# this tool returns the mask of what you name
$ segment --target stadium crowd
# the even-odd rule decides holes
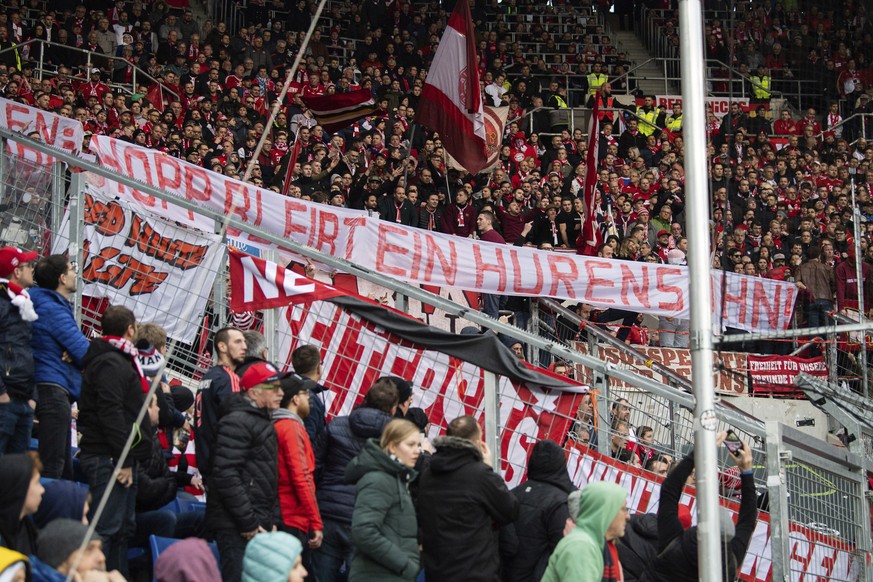
[[[648,525],[648,551],[635,570],[621,552],[627,517],[623,491],[591,485],[567,508],[572,488],[558,444],[543,441],[533,450],[526,483],[511,492],[488,466],[491,456],[473,419],[460,416],[433,445],[420,438],[428,419],[409,406],[413,388],[401,378],[383,378],[368,389],[361,408],[326,423],[319,351],[301,347],[289,376],[268,363],[258,338],[228,327],[213,338],[216,365],[207,372],[196,395],[161,382],[124,464],[113,472],[166,344],[166,335],[117,306],[104,312],[101,338],[88,341],[76,326],[67,300],[76,287],[77,267],[59,256],[44,257],[0,248],[0,357],[7,371],[0,387],[0,519],[0,545],[21,554],[0,553],[0,564],[12,576],[60,580],[77,565],[79,579],[129,576],[128,547],[145,547],[149,534],[187,539],[162,553],[152,572],[160,580],[215,580],[220,575],[211,548],[198,538],[215,539],[224,580],[322,580],[415,580],[422,568],[432,580],[550,580],[693,579],[697,566],[669,554],[696,555],[695,530],[679,518],[675,504],[661,503],[665,516]],[[277,13],[263,2],[250,1],[244,25],[234,32],[223,22],[196,20],[191,10],[119,0],[113,4],[43,5],[38,1],[0,11],[0,90],[2,96],[82,121],[88,134],[109,135],[164,152],[228,176],[242,177],[264,131],[268,137],[249,180],[254,184],[326,204],[364,209],[386,221],[466,237],[574,253],[584,222],[587,136],[556,112],[601,101],[596,220],[603,239],[599,257],[683,265],[687,251],[681,104],[668,111],[646,95],[630,106],[612,97],[635,92],[624,55],[613,47],[590,6],[563,6],[564,16],[533,25],[520,16],[534,4],[474,5],[483,100],[511,109],[495,169],[474,177],[448,166],[440,137],[414,121],[422,90],[450,6],[397,2],[331,3],[330,26],[314,34],[274,124],[266,128],[268,114],[304,38],[314,5],[302,0]],[[801,323],[824,324],[834,310],[857,310],[860,286],[868,309],[873,306],[873,229],[873,152],[860,121],[837,125],[855,112],[871,112],[867,90],[868,23],[860,9],[843,18],[811,10],[780,21],[777,6],[749,23],[770,58],[783,34],[791,43],[812,41],[830,76],[796,118],[788,109],[773,112],[762,76],[749,85],[750,111],[738,104],[710,123],[713,268],[797,283]],[[628,422],[615,415],[612,456],[668,475],[663,488],[677,497],[694,466],[691,456],[676,463],[637,445]],[[332,134],[324,130],[303,99],[370,88],[380,111]],[[687,345],[687,323],[663,317],[650,333],[640,328],[639,314],[577,306],[580,316],[602,324],[619,321],[618,339],[678,347]],[[723,522],[726,564],[741,564],[755,519],[749,447],[734,457],[743,495],[739,523]],[[528,306],[520,298],[485,296],[482,310],[495,316],[505,309],[522,319]],[[68,429],[74,421],[81,435],[77,464],[89,490],[69,483],[74,474]],[[112,493],[85,551],[83,526],[108,487]],[[580,409],[574,440],[593,443],[590,410]],[[167,508],[206,491],[206,507],[178,513]],[[862,285],[855,278],[854,226],[861,222]],[[40,426],[39,456],[27,451],[35,407]],[[40,58],[58,74],[35,77],[35,60]],[[193,431],[196,458],[166,459],[188,449]],[[749,69],[774,75],[773,57],[761,68]],[[716,44],[728,36],[711,22]],[[29,39],[51,40],[41,53]],[[796,34],[813,25],[825,35]],[[525,50],[542,45],[545,58]]]

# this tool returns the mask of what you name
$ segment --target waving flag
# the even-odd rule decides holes
[[[374,97],[369,89],[362,89],[345,93],[308,97],[301,97],[304,103],[313,113],[316,119],[326,132],[333,133],[346,127],[361,118],[373,114],[378,108]]]
[[[248,255],[232,247],[228,247],[230,263],[231,295],[230,307],[235,311],[250,311],[327,299],[348,294],[331,286],[284,269],[275,263]]]
[[[602,242],[603,238],[596,218],[596,197],[597,169],[599,138],[599,127],[598,118],[600,99],[595,97],[589,124],[588,143],[585,184],[583,192],[586,214],[577,243],[578,254],[589,256],[596,256],[598,247]]]
[[[419,122],[437,131],[447,152],[465,169],[472,174],[480,173],[486,166],[486,134],[484,110],[479,81],[478,62],[468,0],[458,0],[435,54],[419,102],[417,118]]]

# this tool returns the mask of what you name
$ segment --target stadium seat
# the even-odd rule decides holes
[[[152,535],[148,537],[152,556],[152,570],[153,572],[157,560],[160,554],[175,543],[182,540],[172,538],[168,538]],[[208,542],[208,546],[209,546],[220,569],[220,558],[217,546],[214,542]],[[157,580],[153,578],[152,582],[157,582]]]

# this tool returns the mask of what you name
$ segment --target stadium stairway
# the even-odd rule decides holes
[[[640,67],[633,70],[632,76],[636,80],[638,88],[645,94],[656,94],[660,95],[680,91],[677,83],[671,83],[665,89],[664,68],[656,61],[650,61],[652,56],[633,31],[619,31],[613,26],[612,36],[627,54],[628,58],[634,65]]]

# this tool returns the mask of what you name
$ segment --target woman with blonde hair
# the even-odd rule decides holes
[[[386,425],[380,440],[369,439],[360,454],[349,463],[345,475],[346,482],[356,484],[356,498],[351,529],[351,535],[357,551],[351,563],[349,582],[407,582],[415,580],[420,570],[420,556],[417,538],[417,518],[407,484],[417,475],[413,468],[421,453],[420,434],[417,426],[407,420],[395,419]]]

